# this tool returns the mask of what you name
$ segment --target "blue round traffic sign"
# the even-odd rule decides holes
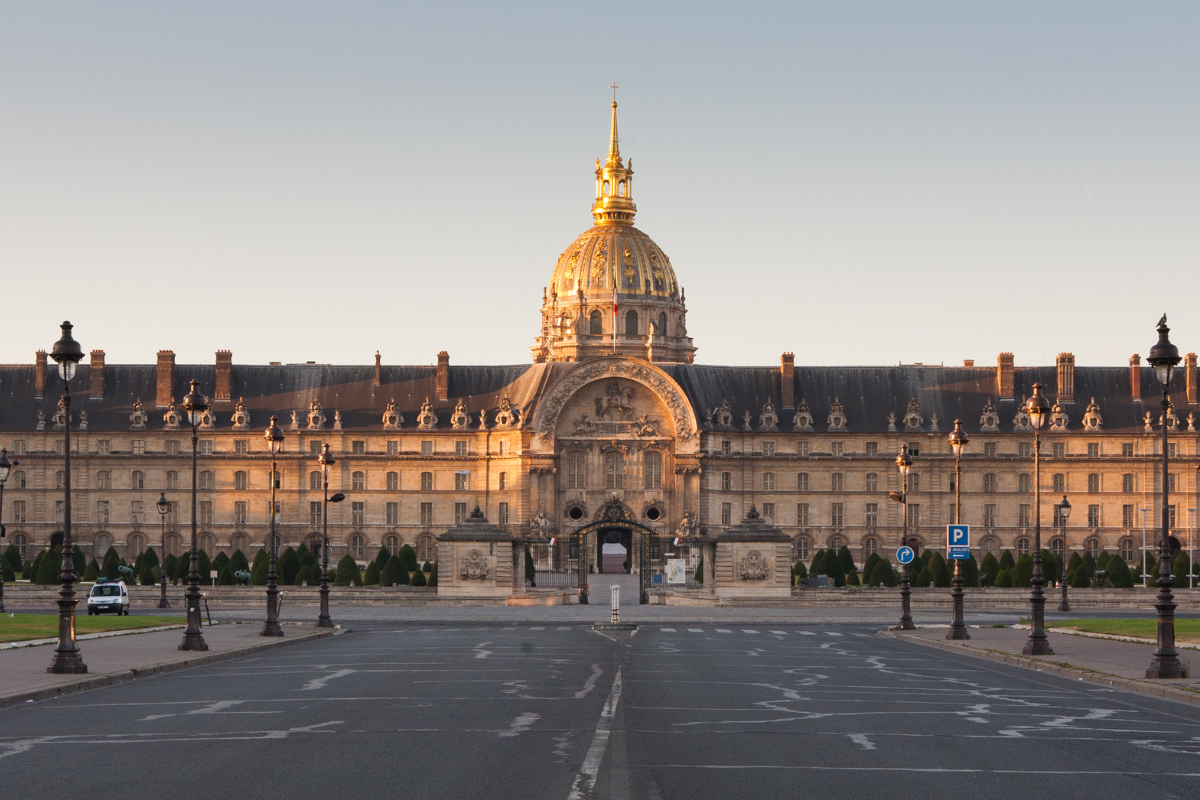
[[[897,559],[900,564],[906,565],[914,561],[915,555],[913,548],[907,546],[903,546],[897,550]]]

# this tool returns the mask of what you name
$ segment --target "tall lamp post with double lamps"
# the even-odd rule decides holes
[[[318,461],[322,468],[323,482],[323,495],[322,518],[323,528],[322,561],[322,572],[320,590],[320,610],[317,627],[334,627],[329,612],[329,548],[328,525],[328,509],[329,503],[340,503],[346,498],[342,492],[335,493],[332,497],[328,493],[330,468],[337,462],[330,451],[329,443],[324,443]]]
[[[903,533],[902,546],[908,546],[907,525],[907,478],[913,461],[906,444],[901,446],[900,452],[895,461],[901,477],[901,492],[890,492],[888,498],[902,504]],[[899,626],[901,630],[914,630],[915,626],[911,614],[911,605],[910,572],[908,564],[902,564],[901,591],[902,612]]]
[[[83,354],[80,346],[72,337],[72,324],[65,320],[61,326],[61,336],[52,349],[50,356],[56,363],[64,385],[61,401],[64,417],[64,503],[62,559],[60,576],[58,641],[48,672],[55,674],[82,674],[88,671],[82,659],[76,639],[75,622],[76,601],[74,586],[75,580],[71,523],[71,420],[69,387]]]
[[[161,527],[160,540],[162,555],[162,563],[160,569],[160,597],[157,607],[162,610],[170,608],[167,596],[166,548],[165,535],[165,521],[170,509],[170,503],[165,497],[165,493],[160,492],[160,497],[155,506],[160,514]]]
[[[966,640],[971,638],[965,626],[963,605],[964,601],[963,580],[961,567],[962,559],[955,559],[952,585],[953,615],[951,626],[946,638],[952,640]],[[967,446],[969,439],[961,427],[960,420],[955,420],[953,429],[948,438],[955,457],[955,525],[961,524],[961,457]]]
[[[4,537],[6,533],[2,520],[3,518],[3,497],[4,487],[12,467],[18,464],[16,460],[10,461],[7,456],[7,452],[6,448],[0,448],[0,538]],[[0,562],[0,612],[5,611],[3,596],[3,581],[4,565]]]
[[[1024,655],[1051,655],[1054,651],[1050,648],[1044,625],[1045,596],[1043,590],[1044,581],[1042,573],[1040,511],[1040,430],[1050,411],[1050,404],[1041,393],[1042,387],[1041,383],[1034,383],[1033,394],[1026,403],[1025,410],[1029,417],[1034,434],[1034,452],[1035,468],[1034,475],[1035,497],[1035,535],[1030,599],[1031,607],[1031,631],[1023,649]]]
[[[1068,585],[1069,581],[1067,569],[1067,551],[1068,553],[1066,528],[1071,511],[1071,506],[1065,494],[1061,503],[1057,506],[1059,518],[1061,520],[1063,548],[1061,556],[1062,564],[1060,583],[1061,598],[1057,611],[1062,612],[1069,612],[1071,609],[1068,598]]]
[[[198,559],[197,500],[198,478],[197,464],[198,452],[198,426],[209,408],[208,399],[198,391],[199,381],[194,379],[190,381],[190,392],[184,397],[183,406],[188,414],[192,429],[192,482],[191,505],[191,545],[188,584],[186,595],[187,626],[179,649],[187,651],[205,651],[209,649],[202,634],[200,604],[201,595],[199,586]]]
[[[1171,568],[1168,435],[1171,407],[1169,396],[1169,385],[1175,368],[1181,360],[1178,350],[1168,339],[1167,318],[1164,314],[1157,327],[1159,340],[1151,349],[1147,360],[1153,368],[1162,392],[1161,491],[1161,537],[1159,545],[1159,577],[1156,583],[1159,588],[1155,605],[1157,612],[1157,646],[1145,676],[1152,679],[1172,679],[1185,677],[1185,671],[1179,659],[1175,645],[1173,583]]]
[[[272,415],[269,425],[264,434],[271,454],[270,490],[268,556],[269,560],[266,591],[267,607],[267,617],[261,636],[281,637],[284,635],[278,616],[278,594],[276,511],[277,457],[282,448],[284,437],[283,431],[277,426],[278,418]]]

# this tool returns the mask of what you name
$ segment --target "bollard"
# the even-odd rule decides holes
[[[619,624],[620,586],[618,585],[611,585],[611,624]]]

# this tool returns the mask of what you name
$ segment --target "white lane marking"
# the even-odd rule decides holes
[[[757,634],[760,633],[756,630],[743,629],[742,632],[748,634]]]
[[[568,800],[581,800],[590,795],[595,785],[599,768],[608,742],[612,724],[619,702],[622,689],[622,677],[621,670],[618,666],[610,693],[601,712],[597,725],[594,738],[568,795]]]
[[[567,631],[572,630],[572,626],[560,626],[556,628],[556,630],[561,631]]]
[[[532,724],[540,719],[541,715],[531,712],[523,712],[514,719],[507,730],[499,732],[498,735],[503,738],[508,738],[515,737],[530,728]]]
[[[141,745],[148,741],[147,736],[153,736],[154,743],[174,742],[237,741],[245,740],[286,739],[293,734],[308,733],[334,733],[328,730],[320,730],[326,726],[341,725],[345,722],[336,720],[305,726],[295,727],[283,730],[260,730],[240,732],[231,734],[185,733],[171,735],[149,734],[110,734],[99,737],[88,737],[69,735],[47,736],[1,743],[4,750],[0,752],[0,758],[27,752],[37,745],[48,744],[85,745]]]
[[[732,633],[732,630],[728,629],[716,629],[715,628],[716,632],[721,633],[728,634]]]
[[[772,630],[768,632],[775,635],[787,635],[787,631]]]
[[[703,629],[701,629],[687,628],[688,632],[697,633],[704,633]]]
[[[827,630],[826,635],[839,637],[844,635],[841,633],[829,631],[828,631]]]
[[[852,742],[860,746],[865,750],[875,750],[875,744],[871,742],[866,734],[848,734]]]
[[[663,632],[668,632],[672,633],[676,632],[676,628],[668,628],[664,627],[659,629]]]
[[[655,763],[651,764],[629,764],[630,767],[653,769],[737,770],[753,771],[758,770],[778,770],[828,772],[875,772],[969,774],[1014,775],[1089,776],[1142,776],[1196,778],[1200,777],[1199,772],[1175,772],[1171,773],[1140,771],[1045,769],[1041,770],[1018,768],[1009,769],[895,767],[871,765],[863,766],[765,765],[760,764],[746,765],[722,765],[672,764]]]
[[[538,631],[542,631],[545,630],[545,626],[538,626],[536,627],[531,627],[530,630]]]
[[[816,634],[815,632],[807,631],[797,631],[798,634],[804,635],[815,636]]]
[[[329,681],[355,673],[359,670],[353,669],[342,669],[321,677],[312,680],[306,683],[299,691],[310,691],[325,688]]]
[[[478,644],[473,649],[476,659],[484,659],[491,655],[492,651],[485,649],[485,646],[491,644],[491,641]]]
[[[603,672],[598,664],[592,664],[592,671],[585,683],[583,689],[575,693],[576,699],[581,699],[585,697],[595,688],[596,682]]]
[[[227,700],[223,701],[217,701],[199,708],[177,713],[159,714],[150,715],[138,721],[150,721],[184,715],[227,713],[250,714],[264,714],[285,713],[281,711],[250,711],[226,712],[227,709],[243,704],[244,700]]]

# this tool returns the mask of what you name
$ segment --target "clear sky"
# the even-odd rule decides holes
[[[690,329],[703,363],[774,364],[785,349],[806,364],[983,363],[1010,349],[1019,365],[1052,363],[1057,351],[1072,351],[1081,365],[1118,364],[1155,342],[1154,324],[1165,310],[1182,351],[1200,350],[1200,308],[1195,299],[1200,240],[1200,3],[1178,3],[845,3],[308,3],[288,2],[2,3],[0,11],[0,362],[26,363],[57,339],[59,321],[70,318],[83,349],[105,348],[109,363],[152,363],[157,349],[174,349],[180,362],[212,362],[215,349],[233,349],[235,362],[370,363],[377,348],[387,363],[432,363],[444,348],[456,364],[528,363],[544,287],[558,256],[591,222],[594,159],[606,152],[611,81],[618,81],[622,152],[636,163],[637,224],[668,253],[687,295]]]

